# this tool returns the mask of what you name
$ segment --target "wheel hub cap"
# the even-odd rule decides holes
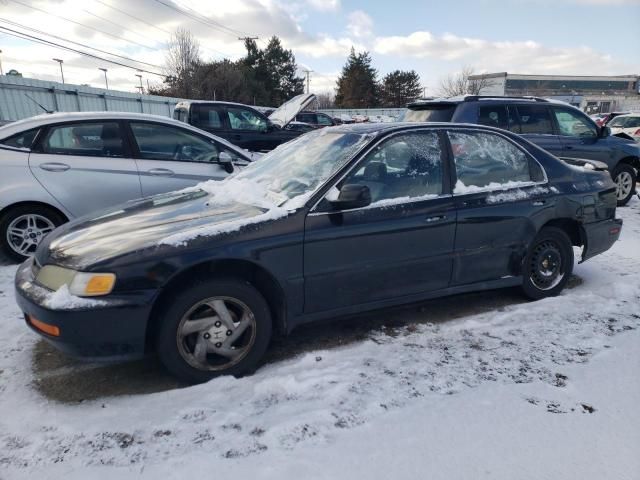
[[[542,290],[550,290],[560,283],[564,276],[562,269],[562,257],[560,248],[554,241],[546,241],[536,245],[531,257],[530,270],[530,278],[535,287]]]

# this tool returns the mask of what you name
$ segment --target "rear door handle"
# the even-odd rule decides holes
[[[446,220],[447,216],[445,215],[437,215],[439,216],[428,217],[424,220],[428,223],[432,223],[441,221]]]
[[[547,202],[544,200],[536,200],[531,203],[535,206],[542,206]]]
[[[39,165],[39,167],[43,170],[54,172],[62,172],[66,171],[70,169],[70,166],[66,164],[54,162],[49,162],[51,163],[44,163]]]
[[[148,174],[155,176],[171,176],[175,174],[172,170],[163,168],[155,168],[147,171]]]
[[[569,145],[565,145],[567,146],[563,147],[567,150],[571,150],[575,147]]]

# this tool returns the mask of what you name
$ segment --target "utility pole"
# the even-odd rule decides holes
[[[142,75],[140,74],[135,74],[135,76],[139,78],[139,80],[140,84],[138,88],[140,89],[140,94],[144,93],[143,92]]]
[[[310,88],[310,73],[314,72],[312,71],[314,70],[306,69],[302,69],[306,76],[306,92],[308,95]]]
[[[1,58],[2,50],[0,50],[0,75],[4,75],[3,71],[2,66]]]
[[[98,69],[104,72],[105,83],[107,91],[109,89],[108,85],[107,74],[107,68],[103,68],[99,67]]]
[[[253,37],[238,37],[238,40],[244,42],[248,40],[257,40],[260,38],[257,36]]]
[[[62,67],[63,61],[62,59],[53,58],[53,60],[59,63],[61,73],[62,83],[63,84],[65,83],[63,71],[63,65]]]

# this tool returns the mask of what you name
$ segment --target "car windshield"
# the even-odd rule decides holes
[[[246,191],[244,197],[233,196],[239,201],[259,205],[263,204],[261,197],[269,203],[288,208],[298,208],[335,172],[340,168],[359,150],[369,141],[370,135],[354,133],[334,132],[325,129],[309,133],[280,146],[223,183],[239,186],[244,185],[244,190],[251,189],[251,192]]]

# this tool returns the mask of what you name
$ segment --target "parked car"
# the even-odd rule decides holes
[[[408,105],[404,117],[404,121],[421,122],[446,121],[487,125],[511,131],[519,134],[543,148],[555,156],[596,160],[606,163],[617,186],[618,206],[626,205],[634,193],[640,167],[640,146],[632,140],[611,136],[610,128],[597,126],[588,116],[578,109],[567,104],[533,97],[502,97],[466,96],[456,98],[414,102]]]
[[[41,114],[0,128],[0,164],[3,174],[0,180],[0,247],[7,256],[21,261],[32,254],[43,237],[63,222],[130,200],[191,186],[208,179],[224,179],[233,169],[233,165],[247,165],[251,160],[250,154],[217,137],[184,124],[164,117],[140,114],[108,112],[86,113]]]
[[[316,129],[317,127],[313,125],[306,123],[296,121],[292,121],[284,128],[287,130],[294,131],[302,133],[305,133]]]
[[[633,114],[619,115],[606,125],[610,128],[613,135],[619,135],[623,134],[628,136],[637,142],[640,141],[640,113],[635,113]]]
[[[293,98],[274,111],[267,117],[256,109],[249,106],[237,103],[213,101],[186,101],[178,103],[174,109],[173,118],[187,123],[223,138],[236,145],[253,152],[264,152],[272,150],[281,144],[289,141],[304,133],[298,129],[286,129],[287,125],[295,119],[297,114],[316,99],[314,94],[303,94]]]
[[[330,126],[334,126],[338,124],[332,117],[324,113],[304,111],[299,113],[296,117],[296,121],[306,123],[318,128],[323,127]]]
[[[625,115],[631,112],[609,112],[607,113],[603,113],[599,114],[599,119],[595,120],[599,127],[600,126],[604,126],[606,125],[615,118],[621,115]]]
[[[559,294],[569,279],[574,263],[573,246],[582,246],[582,261],[609,249],[619,236],[623,221],[615,219],[616,200],[614,183],[598,161],[570,166],[516,134],[487,127],[464,125],[379,123],[315,130],[277,149],[225,181],[153,197],[59,227],[40,244],[33,259],[28,260],[16,271],[16,297],[28,326],[62,350],[81,357],[135,357],[155,350],[169,371],[188,382],[201,382],[221,374],[241,375],[257,368],[274,332],[285,333],[308,322],[452,294],[520,285],[528,298],[537,299]]]

